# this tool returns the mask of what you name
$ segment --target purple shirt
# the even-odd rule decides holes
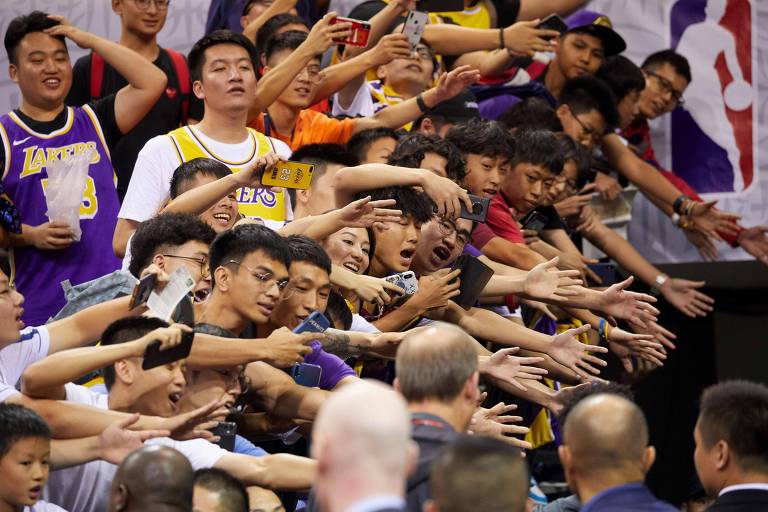
[[[356,372],[342,360],[338,356],[325,352],[321,344],[317,341],[312,341],[310,344],[313,350],[310,354],[306,356],[304,362],[320,366],[322,369],[320,382],[318,387],[325,390],[331,390],[344,378],[350,376],[356,376]]]
[[[100,123],[90,106],[67,108],[67,121],[63,127],[48,134],[40,134],[31,129],[13,111],[0,117],[0,136],[6,154],[5,171],[2,181],[8,196],[18,209],[22,223],[35,226],[48,222],[44,187],[47,182],[46,160],[92,149],[94,153],[80,211],[81,240],[62,250],[39,250],[31,246],[15,248],[11,251],[11,279],[19,291],[27,297],[23,319],[27,325],[41,325],[64,306],[65,298],[60,282],[68,279],[73,286],[94,279],[120,268],[120,260],[115,257],[111,244],[119,207],[115,184],[115,175]]]

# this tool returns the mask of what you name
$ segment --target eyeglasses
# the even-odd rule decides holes
[[[229,260],[228,263],[243,267],[263,286],[268,289],[272,286],[276,286],[281,293],[285,290],[289,283],[289,279],[275,280],[272,273],[261,273],[235,260]]]
[[[430,48],[423,46],[418,46],[413,50],[412,54],[412,58],[416,57],[422,60],[431,60],[434,58],[434,54]]]
[[[682,106],[686,103],[682,95],[683,93],[675,90],[672,84],[669,80],[662,76],[652,71],[644,70],[644,73],[656,79],[657,82],[661,89],[663,94],[668,94],[672,99],[674,103],[678,106]]]
[[[322,77],[322,68],[318,65],[308,65],[305,69],[309,82],[319,82]],[[300,71],[297,77],[301,75]]]
[[[448,237],[456,233],[457,242],[463,246],[467,244],[469,240],[467,235],[463,231],[459,232],[454,222],[450,220],[440,218],[438,221],[438,229],[443,236]]]
[[[601,134],[597,133],[593,127],[587,125],[582,121],[579,118],[576,114],[571,113],[572,116],[580,126],[582,130],[584,136],[595,145],[600,144]]]
[[[222,376],[225,380],[228,388],[233,386],[238,383],[242,386],[245,379],[245,372],[244,368],[239,368],[237,371],[213,369],[216,373]]]
[[[571,178],[567,178],[562,175],[560,175],[555,178],[555,184],[559,184],[564,183],[565,185],[565,189],[571,192],[576,191],[577,187],[577,181]]]
[[[206,279],[210,277],[210,269],[208,264],[209,262],[207,256],[199,257],[193,257],[176,255],[168,254],[162,254],[162,256],[171,258],[175,258],[187,260],[195,262],[200,265],[200,273],[202,278]]]
[[[170,4],[170,0],[133,0],[134,4],[141,10],[147,10],[153,2],[158,10],[167,10]]]

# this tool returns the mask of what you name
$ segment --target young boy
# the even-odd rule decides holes
[[[0,510],[8,511],[55,512],[64,510],[57,506],[39,501],[49,475],[51,432],[44,420],[33,411],[20,405],[10,404],[0,404],[0,481]]]

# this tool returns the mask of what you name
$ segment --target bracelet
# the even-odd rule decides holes
[[[423,99],[423,95],[421,93],[417,95],[416,99],[416,103],[422,113],[426,114],[430,109],[426,104]]]
[[[662,287],[666,282],[669,278],[669,276],[663,273],[656,276],[655,280],[655,285],[654,287],[658,289]]]
[[[684,205],[683,207],[684,213],[685,216],[690,217],[697,203],[694,201],[689,199]]]
[[[605,341],[608,342],[609,324],[604,318],[600,318],[599,324],[599,328],[598,332],[601,341]]]
[[[672,223],[675,227],[682,227],[680,226],[680,222],[681,216],[677,213],[673,213],[670,218],[670,219]]]
[[[499,40],[500,42],[499,49],[506,49],[506,46],[504,36],[504,28],[499,28]]]
[[[674,211],[675,212],[682,215],[683,213],[681,208],[685,200],[689,199],[688,195],[683,194],[679,196],[678,196],[674,202],[672,206]]]

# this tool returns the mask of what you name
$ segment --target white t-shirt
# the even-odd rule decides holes
[[[180,157],[172,140],[167,135],[160,135],[149,140],[139,153],[127,191],[118,216],[120,218],[142,222],[151,218],[163,207],[169,198],[170,182],[174,171],[180,164]],[[235,144],[222,143],[204,135],[200,130],[190,127],[193,132],[206,146],[210,151],[224,160],[235,162],[245,161],[250,156],[257,157],[254,153],[253,139],[249,136],[243,142]],[[276,139],[270,139],[277,154],[286,159],[290,158],[291,150],[285,143]],[[285,219],[292,220],[293,216],[289,196],[285,193]],[[274,229],[279,229],[285,223],[264,219],[265,225]],[[236,166],[227,165],[232,169]]]
[[[26,368],[35,362],[40,360],[48,355],[50,343],[49,332],[45,326],[38,327],[28,327],[21,331],[20,340],[7,346],[0,350],[0,404],[18,392],[15,387]]]
[[[372,333],[377,333],[382,332],[359,314],[353,314],[352,321],[349,331]]]
[[[66,510],[54,504],[48,503],[43,501],[39,501],[31,507],[25,507],[22,512],[67,512]]]
[[[46,501],[54,503],[72,512],[104,512],[107,508],[111,485],[118,467],[105,461],[93,461],[85,464],[51,472],[43,497]],[[168,438],[159,438],[147,441],[147,444],[162,444],[176,449],[187,457],[195,470],[214,466],[227,451],[205,440],[176,441]],[[66,400],[106,410],[108,409],[108,395],[93,392],[89,388],[70,383],[65,386]]]
[[[332,97],[332,116],[338,116],[345,115],[351,117],[371,117],[375,114],[375,110],[369,87],[367,83],[363,82],[357,91],[355,96],[349,106],[345,107],[341,105],[339,93],[335,93]]]

